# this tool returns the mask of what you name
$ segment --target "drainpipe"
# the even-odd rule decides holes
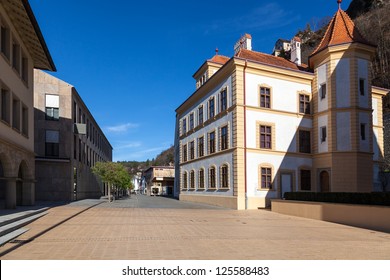
[[[247,59],[245,59],[245,65],[243,71],[243,94],[244,120],[244,177],[245,183],[244,181],[245,191],[245,210],[249,209],[248,208],[248,204],[247,187],[247,140],[246,142],[247,134],[246,130],[247,132],[246,125],[247,127],[246,116],[246,73],[247,63]]]

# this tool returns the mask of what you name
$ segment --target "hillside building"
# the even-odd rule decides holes
[[[143,172],[144,185],[144,189],[143,193],[148,195],[169,196],[173,196],[174,183],[175,177],[175,168],[172,166],[151,166]]]
[[[27,0],[2,0],[0,4],[0,95],[0,208],[15,208],[19,205],[33,205],[35,201],[35,182],[34,125],[33,90],[34,81],[33,68],[55,71],[56,69],[49,52],[33,12]]]
[[[108,186],[102,184],[91,171],[96,162],[103,161],[112,161],[112,152],[113,148],[74,86],[67,83],[40,70],[34,70],[34,77],[35,136],[36,170],[36,197],[40,200],[46,200],[69,201],[90,198],[97,198],[108,195]]]
[[[335,192],[369,192],[379,189],[379,166],[382,161],[383,145],[382,97],[389,91],[371,86],[370,71],[370,62],[376,48],[363,38],[346,13],[340,8],[334,16],[320,44],[310,57],[308,65],[302,64],[300,56],[300,39],[295,37],[291,42],[291,61],[252,50],[251,36],[246,34],[236,43],[234,56],[230,58],[217,54],[202,65],[193,76],[196,81],[196,91],[176,109],[175,149],[176,163],[175,194],[182,200],[193,201],[238,209],[255,209],[269,206],[272,198],[283,198],[284,193],[294,191]]]

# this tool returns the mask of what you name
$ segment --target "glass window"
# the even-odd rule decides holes
[[[221,128],[221,150],[225,150],[228,149],[228,128],[229,127],[225,126]]]
[[[203,123],[203,106],[200,106],[198,109],[198,125],[204,124]]]
[[[227,108],[227,88],[225,88],[222,92],[221,90],[220,97],[220,112],[222,112],[226,110]]]
[[[271,149],[272,147],[272,141],[271,143],[272,137],[272,130],[271,126],[260,125],[260,148],[267,149]]]
[[[264,87],[260,87],[260,107],[266,108],[270,108],[271,101],[270,90],[269,88]]]
[[[228,180],[228,167],[227,165],[223,165],[221,168],[221,188],[227,188],[229,187]]]
[[[299,152],[304,153],[311,153],[311,144],[310,135],[310,131],[304,130],[299,130]]]
[[[203,157],[204,155],[204,137],[200,137],[199,139],[198,137],[198,157]]]
[[[211,132],[210,134],[209,132],[209,152],[210,154],[215,153],[215,147],[216,149],[215,144],[216,144],[215,141],[215,132]]]
[[[301,190],[310,191],[311,189],[311,171],[309,170],[301,170],[300,173]]]
[[[308,114],[310,114],[310,97],[309,95],[301,94],[299,96],[299,113]]]
[[[209,104],[209,115],[208,117],[209,119],[214,117],[215,115],[215,110],[214,97],[212,97],[211,99],[210,97]]]
[[[271,189],[272,187],[272,170],[271,168],[263,167],[261,169],[261,188],[264,189]]]

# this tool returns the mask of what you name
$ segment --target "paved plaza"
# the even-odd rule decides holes
[[[240,211],[179,201],[167,198],[138,195],[127,199],[117,200],[111,203],[99,200],[85,200],[59,206],[52,207],[47,215],[28,225],[29,231],[19,237],[12,243],[6,244],[0,248],[1,259],[28,260],[157,260],[219,260],[247,260],[266,259],[270,260],[353,259],[385,259],[390,260],[390,234],[325,222],[282,215],[266,210],[254,210]]]

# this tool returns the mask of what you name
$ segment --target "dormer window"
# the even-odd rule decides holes
[[[320,92],[320,98],[321,100],[325,99],[326,95],[326,83],[320,85],[320,89],[319,94]]]

